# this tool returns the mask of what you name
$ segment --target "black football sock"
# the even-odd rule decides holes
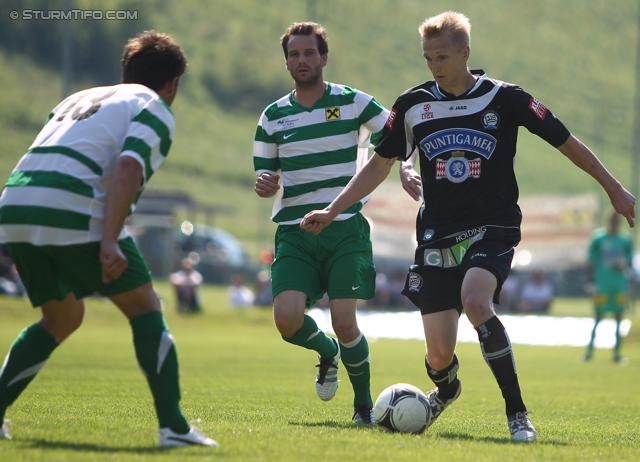
[[[455,353],[451,364],[441,371],[434,370],[429,364],[425,356],[425,366],[429,377],[438,388],[440,396],[448,400],[454,397],[460,385],[460,381],[457,377],[457,372],[459,368],[459,363]]]
[[[526,412],[526,407],[522,399],[521,392],[518,381],[512,347],[505,329],[496,315],[484,323],[476,328],[478,335],[483,356],[493,373],[501,390],[503,398],[505,399],[506,411],[507,416],[520,412]]]

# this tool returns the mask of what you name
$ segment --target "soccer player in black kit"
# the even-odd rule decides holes
[[[518,190],[514,169],[518,127],[523,126],[549,143],[597,181],[607,193],[615,210],[633,227],[635,198],[609,173],[593,152],[569,132],[561,122],[538,100],[517,86],[489,78],[480,70],[469,70],[467,66],[470,50],[470,25],[467,17],[460,13],[446,12],[426,20],[420,27],[423,53],[434,79],[408,90],[399,97],[394,105],[374,155],[337,198],[323,210],[310,212],[300,224],[304,230],[317,234],[343,210],[374,190],[387,176],[396,159],[403,160],[399,170],[403,186],[413,197],[424,201],[417,218],[417,250],[403,291],[421,311],[427,348],[425,363],[428,375],[437,387],[427,395],[433,412],[429,425],[460,395],[461,387],[457,374],[459,366],[455,353],[459,317],[463,309],[477,332],[483,356],[494,375],[504,398],[511,439],[516,442],[533,442],[537,436],[522,398],[511,345],[504,327],[493,310],[502,284],[508,275],[515,247],[520,239],[521,212],[517,204]],[[420,161],[420,176],[413,169],[414,150]]]

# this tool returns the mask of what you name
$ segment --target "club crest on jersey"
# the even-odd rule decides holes
[[[326,120],[329,121],[336,120],[340,120],[341,116],[340,115],[340,108],[338,107],[332,107],[330,108],[326,108],[325,111]]]
[[[482,122],[484,129],[488,130],[492,130],[497,129],[500,121],[499,115],[493,110],[488,110],[482,114]]]
[[[459,151],[455,151],[449,160],[436,159],[436,180],[445,178],[454,183],[461,183],[470,177],[475,178],[480,178],[481,163],[481,159],[479,158],[471,160],[466,159],[463,152]]]
[[[419,144],[428,159],[431,160],[441,154],[455,150],[472,152],[478,154],[487,159],[491,157],[497,145],[497,140],[491,135],[475,130],[463,128],[452,128],[438,131],[421,140]]]
[[[419,292],[419,291],[423,284],[423,280],[420,274],[414,272],[410,272],[408,276],[408,290],[411,292]]]

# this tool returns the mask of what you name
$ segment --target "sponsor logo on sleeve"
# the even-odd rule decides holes
[[[540,120],[544,120],[545,117],[548,110],[541,102],[536,99],[537,98],[532,97],[529,104],[529,108]]]
[[[386,127],[390,129],[393,129],[393,126],[396,118],[397,112],[394,107],[390,112],[390,113],[385,124]]]

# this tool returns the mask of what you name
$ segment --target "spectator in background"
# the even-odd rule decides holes
[[[258,272],[254,284],[254,289],[255,297],[254,304],[257,306],[267,307],[272,305],[273,301],[271,286],[271,279],[269,270],[264,269]]]
[[[500,299],[499,307],[504,311],[518,311],[518,304],[520,288],[520,274],[516,270],[512,269],[502,286],[499,299]]]
[[[595,233],[590,245],[588,257],[588,279],[593,282],[588,283],[588,291],[593,295],[595,322],[584,360],[590,360],[592,356],[596,330],[601,319],[608,313],[613,313],[616,321],[616,338],[613,355],[613,361],[621,362],[620,349],[621,340],[619,329],[623,314],[629,298],[628,270],[631,269],[633,253],[633,243],[629,237],[619,232],[620,224],[620,216],[614,212],[609,215],[607,230]]]
[[[193,266],[194,265],[186,258],[182,260],[182,269],[170,275],[169,280],[175,289],[178,308],[179,312],[195,313],[201,311],[201,307],[199,299],[198,288],[202,283],[203,277]]]
[[[554,289],[553,285],[548,279],[544,271],[539,269],[534,271],[532,277],[525,281],[520,292],[518,304],[518,311],[532,313],[548,313],[554,294]]]
[[[229,305],[234,308],[240,308],[252,306],[255,300],[255,296],[252,290],[246,286],[245,276],[241,274],[234,274],[232,277],[232,283],[228,290],[229,300]]]

